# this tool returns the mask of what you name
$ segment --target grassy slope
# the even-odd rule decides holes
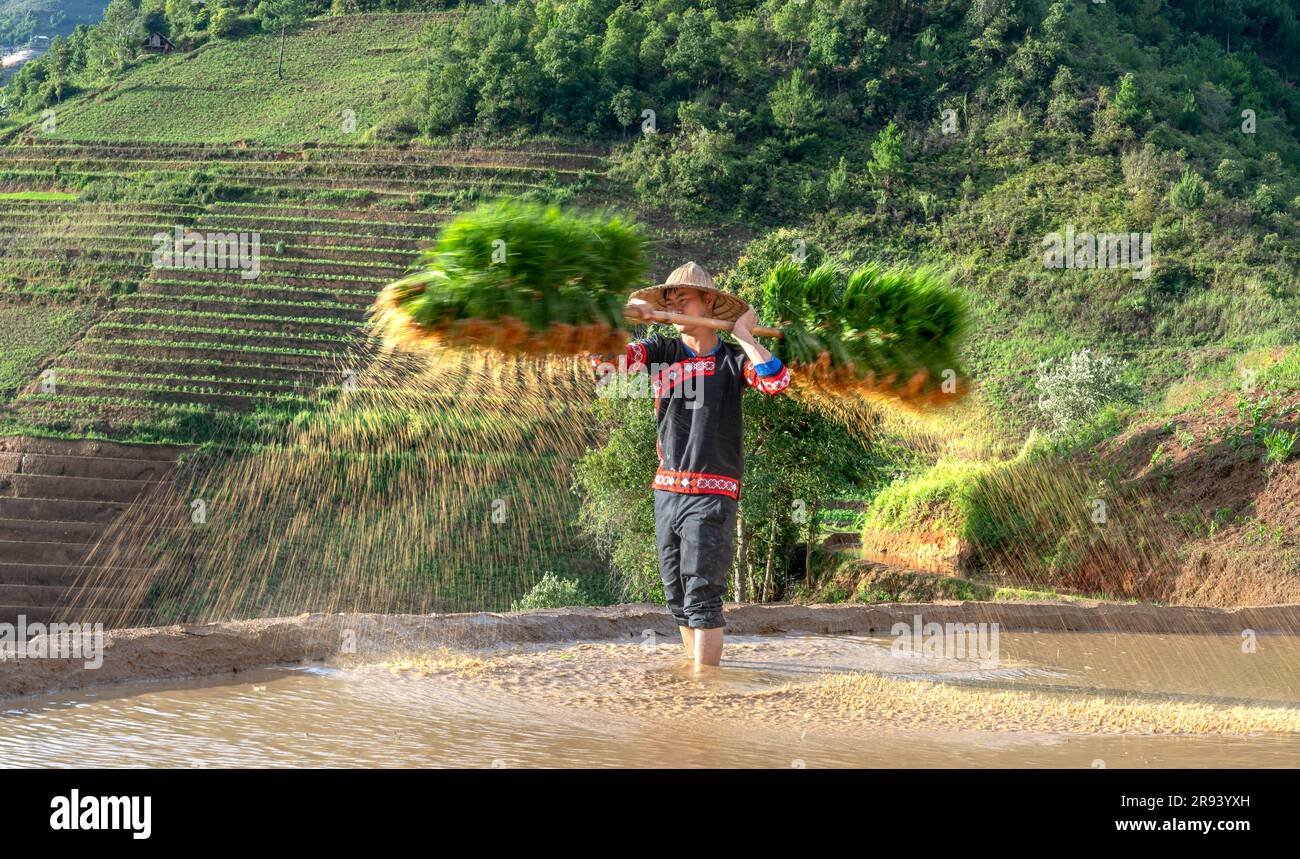
[[[50,191],[19,191],[15,192],[0,192],[0,200],[27,200],[60,201],[76,199],[78,195],[74,192]]]
[[[942,536],[964,541],[965,562],[977,573],[1119,595],[1211,605],[1262,604],[1300,600],[1300,347],[1259,350],[1194,374],[1170,388],[1161,401],[1103,421],[1070,449],[1039,444],[1015,457],[943,460],[930,469],[892,485],[874,499],[863,515],[865,544],[890,545],[892,533],[911,540],[922,550]],[[1098,499],[1106,505],[1097,519]]]
[[[1123,475],[1135,491],[1159,499],[1163,520],[1179,542],[1180,575],[1174,591],[1180,600],[1196,603],[1223,604],[1295,602],[1300,595],[1300,348],[1265,350],[1223,363],[1217,370],[1173,387],[1162,403],[1135,415],[1122,432],[1098,445],[1092,456],[1112,471]]]
[[[104,92],[73,99],[60,109],[58,133],[40,136],[60,142],[78,140],[181,143],[247,140],[267,142],[356,142],[360,134],[342,135],[338,111],[352,105],[360,131],[375,119],[388,95],[405,89],[410,77],[402,72],[411,61],[418,32],[434,15],[397,14],[349,17],[316,21],[288,39],[283,84],[273,74],[280,43],[276,37],[259,35],[232,42],[216,42],[190,55],[148,58]],[[0,294],[0,320],[8,333],[0,360],[0,389],[6,402],[34,379],[41,366],[64,351],[105,308],[104,298],[130,289],[149,269],[99,269],[92,253],[85,263],[64,264],[14,251],[0,268],[6,286]],[[127,201],[192,202],[182,173],[88,181],[88,195],[107,204]],[[49,189],[50,178],[32,177],[7,179],[3,200],[55,200],[64,196]],[[92,203],[69,208],[60,230],[71,236],[120,231],[83,225],[103,222],[104,213]],[[332,192],[301,188],[290,202],[303,203]],[[90,237],[80,241],[86,251],[106,252],[109,240]],[[181,216],[158,215],[159,223],[168,224]],[[53,309],[69,301],[78,302],[73,309]],[[316,202],[327,206],[347,203],[322,199]],[[139,238],[144,239],[153,230],[140,227]]]
[[[819,228],[829,247],[853,248],[862,261],[881,257],[932,261],[955,272],[955,281],[973,297],[977,325],[967,347],[971,366],[997,410],[995,418],[1009,430],[1023,432],[1036,420],[1033,368],[1042,357],[1063,356],[1085,347],[1132,361],[1132,380],[1156,399],[1187,372],[1216,364],[1227,353],[1300,341],[1300,293],[1295,288],[1295,267],[1300,248],[1290,214],[1263,216],[1213,185],[1204,210],[1183,221],[1166,197],[1181,168],[1179,158],[1167,153],[1142,166],[1141,187],[1153,190],[1153,201],[1143,206],[1125,175],[1125,156],[1113,152],[1078,160],[1050,150],[1069,141],[1027,128],[1008,129],[1011,140],[1029,139],[1048,151],[1006,176],[1000,164],[971,171],[980,179],[968,200],[956,193],[941,202],[936,215],[897,225],[878,214],[845,211],[824,218]],[[1151,276],[1142,280],[1123,270],[1051,270],[1043,268],[1042,238],[1069,225],[1080,231],[1151,231],[1155,258]],[[942,198],[961,183],[960,156],[937,156],[931,173],[922,180]]]
[[[233,41],[216,41],[188,55],[148,58],[140,67],[102,92],[72,99],[60,110],[56,138],[163,142],[226,143],[243,140],[271,143],[351,143],[380,119],[408,88],[420,66],[416,43],[420,30],[437,15],[395,14],[329,18],[313,22],[287,42],[283,82],[274,74],[279,52],[279,36],[260,34]],[[357,132],[344,133],[341,112],[354,110]]]

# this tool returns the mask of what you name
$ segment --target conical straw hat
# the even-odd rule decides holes
[[[676,287],[686,287],[716,294],[713,318],[729,321],[734,321],[750,309],[750,305],[734,294],[718,289],[707,271],[692,260],[679,267],[672,272],[664,283],[651,287],[640,289],[632,294],[631,298],[644,300],[656,309],[662,311],[667,310],[664,294],[666,289]]]

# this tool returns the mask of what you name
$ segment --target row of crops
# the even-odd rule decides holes
[[[68,434],[126,435],[143,440],[199,441],[218,421],[261,410],[293,414],[345,382],[366,310],[380,287],[399,277],[464,194],[511,194],[588,182],[597,157],[576,152],[572,157],[500,150],[425,151],[333,148],[184,147],[118,143],[16,145],[0,150],[0,214],[0,302],[10,307],[79,307],[84,328],[64,334],[66,344],[25,369],[31,378],[7,392],[0,416],[10,430],[29,428]],[[256,275],[247,264],[231,265],[237,245],[225,259],[158,259],[178,231],[243,236],[247,252],[258,238]],[[223,198],[199,201],[158,183],[161,173],[223,175]],[[30,191],[72,190],[63,200]],[[343,199],[320,189],[353,189],[356,193]]]

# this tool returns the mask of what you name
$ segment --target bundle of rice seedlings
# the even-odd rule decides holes
[[[807,274],[790,259],[775,266],[764,284],[762,297],[767,315],[774,316],[783,333],[782,356],[793,369],[797,385],[825,395],[880,398],[915,406],[930,406],[954,401],[969,390],[969,381],[957,357],[958,347],[966,326],[967,310],[964,298],[933,269],[886,268],[872,263],[845,276],[834,264],[827,262]]]
[[[391,346],[408,351],[454,347],[537,355],[619,354],[628,339],[624,310],[628,295],[646,282],[646,237],[638,226],[616,215],[564,212],[553,206],[499,201],[455,218],[441,232],[434,247],[422,253],[415,272],[383,289],[371,310],[374,329]],[[917,406],[954,401],[969,385],[957,359],[957,347],[966,322],[964,299],[933,270],[866,266],[846,275],[830,262],[806,273],[789,259],[774,268],[762,288],[762,312],[780,328],[784,343],[776,349],[795,371],[796,386],[816,396],[882,398]]]
[[[372,324],[387,344],[406,350],[448,347],[490,348],[509,353],[569,355],[620,350],[626,341],[623,312],[627,295],[647,279],[646,238],[638,226],[616,215],[564,212],[553,206],[508,201],[489,204],[453,219],[440,233],[434,246],[422,253],[414,273],[384,288],[371,310]]]

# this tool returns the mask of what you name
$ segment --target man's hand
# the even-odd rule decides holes
[[[653,315],[654,308],[650,303],[642,299],[637,299],[633,298],[628,301],[626,308],[626,312],[629,317],[636,318],[643,323],[649,323],[653,322]]]
[[[756,341],[752,333],[752,328],[756,323],[756,313],[751,306],[743,315],[736,320],[731,333],[752,363],[758,365],[770,361],[772,357],[771,353]]]
[[[752,328],[757,323],[756,314],[752,306],[740,317],[735,322],[732,331],[733,335],[738,340],[749,342],[753,342]]]

